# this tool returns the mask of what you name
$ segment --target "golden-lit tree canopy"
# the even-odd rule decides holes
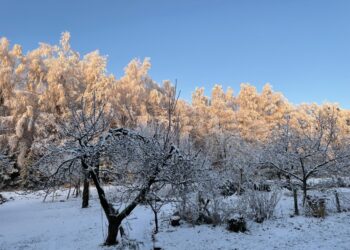
[[[70,33],[64,32],[58,46],[41,43],[38,48],[23,54],[21,46],[16,44],[12,46],[7,38],[1,38],[0,43],[0,104],[1,126],[7,128],[1,131],[2,141],[12,143],[0,146],[18,155],[19,165],[29,164],[31,152],[43,136],[54,137],[56,132],[54,124],[68,117],[70,108],[80,109],[82,99],[90,101],[94,98],[105,104],[105,108],[111,115],[112,125],[135,128],[153,123],[162,124],[167,118],[167,95],[174,90],[175,85],[168,80],[159,85],[148,74],[151,64],[150,59],[134,59],[124,68],[124,74],[119,79],[107,72],[107,58],[94,51],[82,56],[70,46]],[[326,117],[331,113],[337,117],[339,142],[349,137],[350,127],[350,114],[348,110],[341,109],[335,104],[318,105],[314,104],[293,105],[280,93],[273,91],[271,85],[266,84],[260,93],[254,86],[244,82],[238,92],[230,88],[225,91],[220,84],[214,85],[210,96],[205,96],[204,88],[195,88],[190,102],[179,99],[174,118],[182,137],[190,137],[198,148],[206,147],[208,137],[215,135],[238,135],[250,142],[258,141],[262,142],[271,137],[271,132],[284,124],[287,116],[291,125],[297,129],[313,128],[317,121],[316,117],[322,116]],[[45,123],[49,121],[51,125],[45,128]]]

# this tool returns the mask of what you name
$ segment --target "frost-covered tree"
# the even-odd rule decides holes
[[[279,93],[273,92],[271,86],[267,83],[263,88],[262,93],[258,93],[255,87],[248,84],[242,84],[241,89],[237,97],[238,110],[236,115],[237,121],[237,127],[242,136],[247,139],[253,141],[257,140],[264,141],[269,137],[271,131],[279,124],[285,113],[289,111],[289,106],[283,96]]]
[[[98,174],[99,156],[101,152],[100,137],[108,130],[109,124],[107,117],[105,114],[104,105],[99,105],[95,97],[90,108],[82,98],[81,109],[76,109],[76,107],[72,107],[70,117],[67,122],[64,120],[60,122],[59,130],[60,136],[63,140],[52,144],[42,146],[48,149],[36,165],[38,166],[44,176],[46,176],[46,182],[45,186],[49,189],[62,184],[68,183],[72,180],[72,176],[76,177],[82,174],[84,186],[82,208],[88,207],[89,195],[89,180],[91,176],[90,172],[86,169],[86,165],[92,166],[96,171],[97,176]]]
[[[275,134],[271,141],[267,145],[266,163],[273,167],[290,178],[295,180],[302,187],[304,198],[304,203],[307,195],[308,185],[309,179],[318,175],[326,174],[331,169],[344,165],[350,156],[346,148],[339,145],[339,134],[337,110],[332,106],[324,106],[309,112],[308,119],[302,119],[298,118],[293,125],[293,117],[286,117],[285,122]]]
[[[25,161],[29,151],[32,143],[34,139],[36,114],[34,112],[33,107],[29,106],[28,106],[26,111],[17,122],[16,127],[17,147],[16,147],[19,153],[18,154],[17,163],[21,169],[21,177],[24,179],[28,178],[27,177],[27,167],[28,167]]]
[[[87,100],[85,106],[86,111],[92,110],[93,99],[105,103],[105,110],[112,114],[111,123],[114,127],[159,129],[165,126],[169,120],[167,111],[168,97],[174,87],[169,80],[159,85],[149,75],[151,64],[149,59],[134,59],[126,66],[124,74],[118,79],[107,71],[107,59],[96,50],[83,56],[73,49],[70,42],[71,38],[69,32],[63,32],[58,45],[53,45],[42,43],[35,49],[23,54],[20,45],[10,46],[9,40],[5,38],[0,39],[0,123],[5,124],[6,130],[0,133],[0,144],[15,162],[16,167],[20,168],[23,181],[34,175],[30,167],[37,157],[46,153],[41,150],[43,143],[57,145],[65,141],[58,131],[58,121],[62,120],[69,121],[71,114],[70,106],[82,111],[81,99]],[[281,93],[275,92],[269,84],[265,85],[260,93],[253,85],[242,84],[237,96],[229,87],[225,92],[220,84],[214,86],[209,97],[205,96],[204,88],[198,88],[193,92],[191,104],[183,100],[178,100],[171,122],[177,135],[174,144],[179,146],[184,138],[189,140],[196,150],[201,149],[210,159],[210,164],[227,161],[231,135],[237,136],[246,145],[258,145],[276,139],[276,135],[272,133],[285,125],[284,116],[290,116],[289,126],[300,134],[300,138],[307,139],[308,132],[304,132],[308,125],[315,127],[317,112],[324,107],[315,104],[291,105]],[[350,132],[350,111],[337,108],[337,138],[334,144],[344,149],[348,143]],[[247,146],[246,151],[255,150]],[[236,152],[230,155],[240,154]]]
[[[263,119],[258,111],[258,107],[259,95],[255,87],[248,84],[241,84],[241,88],[239,93],[237,97],[237,103],[239,107],[237,114],[237,126],[238,130],[242,136],[248,140],[254,140],[263,137],[266,131],[266,127]]]
[[[16,85],[20,81],[19,74],[21,70],[20,64],[22,60],[22,48],[18,45],[14,45],[12,49],[10,49],[9,40],[5,38],[0,38],[0,107],[4,105],[10,105],[9,101],[10,97],[13,97],[14,92]]]
[[[147,195],[168,183],[173,184],[173,177],[177,167],[189,162],[180,153],[173,143],[174,137],[174,131],[172,123],[172,115],[176,107],[176,97],[174,91],[170,96],[168,113],[169,121],[163,133],[158,132],[151,137],[145,136],[140,133],[122,128],[108,130],[103,107],[98,105],[94,102],[91,109],[84,109],[72,112],[70,120],[64,124],[61,129],[65,141],[60,145],[52,149],[38,161],[37,165],[46,181],[46,185],[50,188],[54,185],[61,185],[69,181],[72,176],[81,170],[85,175],[85,179],[91,178],[97,190],[100,202],[108,221],[108,233],[104,244],[112,245],[117,243],[117,237],[122,221],[140,204],[144,202],[150,197]],[[109,159],[111,167],[108,171],[109,176],[119,176],[118,185],[124,186],[128,191],[130,195],[129,203],[120,211],[115,209],[112,202],[107,197],[99,179],[100,165],[101,158]],[[182,183],[190,180],[177,179]]]
[[[140,123],[147,122],[146,105],[148,97],[152,89],[153,83],[152,79],[148,75],[148,71],[151,66],[149,59],[146,58],[142,63],[140,60],[135,59],[130,62],[124,70],[126,74],[114,84],[110,92],[110,100],[117,120],[116,123],[121,126],[132,127],[136,127]],[[157,102],[157,94],[154,90],[152,94],[153,101]]]
[[[215,85],[212,90],[210,102],[210,110],[211,120],[210,122],[211,130],[216,131],[218,130],[223,131],[233,131],[235,124],[236,120],[235,113],[236,103],[235,99],[233,95],[233,90],[229,88],[226,93],[224,91],[221,85]]]
[[[205,135],[209,133],[210,129],[208,121],[210,120],[209,103],[209,98],[204,95],[204,88],[197,88],[192,94],[192,111],[190,114],[191,118],[190,123],[191,128],[190,132],[190,136],[192,140],[195,144],[199,148],[203,146],[205,142]]]

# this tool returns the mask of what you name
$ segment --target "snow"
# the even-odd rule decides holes
[[[3,193],[5,197],[14,197],[14,201],[10,201],[0,206],[0,250],[19,249],[34,249],[38,250],[61,249],[98,249],[102,247],[107,229],[106,220],[97,199],[95,197],[91,200],[89,209],[81,209],[81,199],[71,199],[66,201],[64,196],[60,197],[53,202],[42,202],[43,197],[36,194],[31,194],[23,196],[12,193]],[[150,225],[150,221],[152,217],[152,211],[143,207],[138,207],[132,215],[127,219],[127,223],[125,229],[131,238],[135,238],[140,241],[144,242],[145,249],[150,249],[150,237],[152,229]]]
[[[331,214],[324,219],[309,218],[302,216],[290,217],[293,207],[292,198],[284,194],[277,208],[276,218],[260,224],[248,222],[249,233],[232,233],[225,230],[224,226],[211,226],[205,225],[193,226],[183,222],[180,227],[171,227],[168,220],[172,215],[170,206],[164,206],[163,210],[160,215],[160,231],[157,235],[157,245],[167,250],[178,249],[282,249],[350,249],[350,213]],[[23,249],[49,250],[54,249],[115,249],[115,247],[106,247],[102,246],[106,233],[106,220],[94,192],[90,203],[90,207],[86,209],[81,209],[81,198],[72,198],[66,201],[64,193],[52,202],[50,196],[47,202],[42,202],[43,194],[39,192],[22,195],[12,192],[2,192],[5,197],[13,199],[0,206],[0,250]],[[130,238],[142,243],[140,249],[152,249],[153,214],[150,208],[143,206],[138,206],[124,224],[124,228]]]
[[[165,249],[237,249],[241,250],[246,249],[345,249],[349,249],[350,245],[350,214],[340,214],[322,221],[322,220],[299,217],[291,218],[287,218],[264,222],[263,224],[252,223],[248,225],[250,231],[247,233],[231,233],[220,227],[203,226],[175,228],[170,229],[159,234],[160,245],[166,246]]]

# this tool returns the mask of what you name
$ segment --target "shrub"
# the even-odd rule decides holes
[[[235,194],[236,192],[240,191],[240,193],[243,193],[244,191],[242,187],[240,190],[239,185],[240,184],[232,181],[231,181],[228,180],[224,182],[224,184],[219,187],[220,191],[220,194],[224,196],[230,196]]]
[[[253,220],[258,223],[262,223],[263,221],[268,219],[272,217],[280,198],[280,192],[275,189],[270,192],[266,192],[254,190],[249,190],[242,196],[240,200],[238,209],[240,213],[244,215],[248,218]]]
[[[307,204],[306,202],[305,213],[306,215],[311,216],[318,218],[324,218],[326,214],[326,199],[322,197],[313,196],[309,196],[309,194],[306,198]]]
[[[227,230],[228,230],[232,232],[243,232],[247,231],[246,222],[242,215],[237,215],[227,221]]]

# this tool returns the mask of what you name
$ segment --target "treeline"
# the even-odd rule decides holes
[[[95,97],[98,103],[104,103],[105,111],[111,121],[112,127],[122,127],[142,130],[148,127],[167,126],[169,115],[169,96],[173,96],[176,91],[174,84],[165,80],[161,85],[155,82],[148,74],[151,64],[148,59],[141,61],[135,58],[126,66],[122,77],[117,78],[106,71],[107,59],[96,51],[82,56],[70,47],[70,33],[63,33],[59,45],[40,44],[38,48],[24,54],[20,45],[11,46],[6,38],[0,39],[0,152],[6,156],[6,164],[0,170],[0,186],[35,185],[26,181],[32,173],[31,165],[43,154],[45,146],[58,144],[66,139],[61,137],[59,125],[70,117],[72,109],[81,110],[83,102],[92,104]],[[350,112],[341,108],[335,104],[304,104],[296,106],[292,104],[280,93],[274,92],[269,84],[265,85],[260,94],[255,87],[248,84],[242,84],[239,92],[235,95],[231,88],[224,91],[221,85],[215,85],[209,97],[205,96],[203,87],[194,90],[191,103],[178,99],[171,122],[178,132],[177,144],[184,140],[190,140],[194,147],[206,153],[209,163],[219,167],[232,162],[240,168],[248,162],[257,145],[266,145],[291,134],[285,133],[287,127],[304,138],[315,136],[320,139],[314,142],[324,145],[331,135],[332,145],[343,148],[348,141],[350,125]],[[245,147],[250,149],[244,152]]]

